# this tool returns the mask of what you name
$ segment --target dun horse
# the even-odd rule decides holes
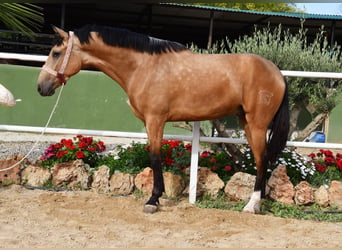
[[[245,131],[248,142],[254,154],[257,171],[257,176],[253,194],[243,211],[254,213],[259,212],[261,200],[265,195],[266,171],[269,164],[275,162],[277,156],[284,147],[287,139],[289,124],[289,114],[287,85],[279,69],[271,62],[259,56],[251,54],[200,54],[194,53],[179,43],[159,39],[122,29],[93,25],[88,25],[69,33],[57,28],[53,27],[59,38],[53,47],[41,72],[38,79],[38,91],[43,96],[50,96],[54,94],[55,90],[83,68],[94,67],[100,70],[116,81],[121,86],[128,96],[128,102],[134,114],[143,121],[147,132],[151,150],[151,164],[154,175],[154,186],[151,196],[145,205],[144,212],[152,213],[157,210],[160,198],[164,190],[164,184],[161,166],[161,145],[165,123],[169,121],[187,121],[210,120],[229,114],[237,115],[241,124]],[[267,137],[267,131],[270,126],[270,132]]]

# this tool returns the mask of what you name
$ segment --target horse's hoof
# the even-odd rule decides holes
[[[242,211],[242,212],[247,213],[255,214],[257,212],[253,209],[245,209],[245,207]]]
[[[258,214],[260,213],[260,209],[256,207],[245,206],[242,211],[243,212],[247,213]]]
[[[145,213],[149,213],[151,214],[155,213],[158,209],[158,206],[155,205],[145,204],[143,212]]]

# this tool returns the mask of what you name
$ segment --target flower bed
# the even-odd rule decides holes
[[[145,168],[150,166],[149,152],[150,148],[148,144],[136,143],[126,146],[118,146],[115,153],[103,154],[106,148],[103,142],[95,140],[91,137],[87,137],[79,135],[72,139],[61,139],[61,141],[48,147],[37,163],[45,167],[50,168],[56,163],[66,162],[81,159],[92,168],[95,169],[104,164],[110,168],[110,174],[117,172],[136,174]],[[286,165],[289,178],[295,185],[302,181],[307,181],[314,186],[328,185],[332,180],[342,181],[342,154],[339,153],[335,154],[329,150],[320,149],[318,153],[311,153],[308,157],[304,157],[291,149],[286,148],[282,153],[274,166]],[[242,150],[244,153],[242,159],[235,161],[229,155],[224,152],[212,152],[207,150],[202,152],[199,156],[199,166],[208,168],[217,174],[225,183],[237,172],[244,172],[256,175],[256,170],[253,155],[249,147],[245,145]],[[183,176],[187,173],[190,165],[191,151],[191,144],[172,140],[163,140],[162,145],[162,163],[163,171]],[[274,169],[269,169],[269,174]]]

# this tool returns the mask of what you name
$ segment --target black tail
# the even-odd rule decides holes
[[[271,125],[271,129],[268,138],[266,152],[264,156],[264,166],[267,166],[269,163],[274,164],[277,159],[278,155],[279,155],[286,145],[287,140],[289,131],[289,127],[290,121],[289,123],[290,115],[289,111],[288,88],[288,84],[284,78],[285,84],[285,91],[283,99],[281,104],[275,116]]]

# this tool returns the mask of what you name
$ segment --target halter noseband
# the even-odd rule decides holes
[[[42,69],[53,75],[59,79],[62,84],[65,84],[66,82],[64,72],[69,61],[70,56],[73,45],[73,39],[74,33],[71,31],[69,31],[69,37],[66,52],[60,69],[57,73],[57,71],[50,68],[44,64]]]

